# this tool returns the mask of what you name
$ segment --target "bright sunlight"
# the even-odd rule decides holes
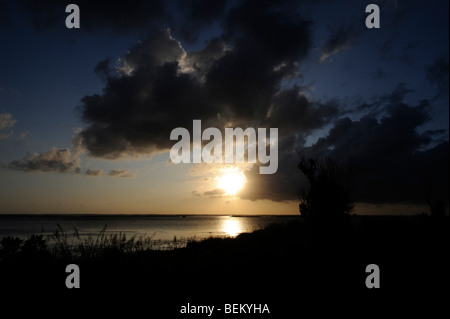
[[[237,169],[228,169],[223,171],[223,174],[217,178],[218,183],[218,187],[224,190],[226,195],[236,195],[243,187],[246,181],[245,175]]]

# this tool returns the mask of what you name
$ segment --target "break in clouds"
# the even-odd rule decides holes
[[[168,6],[159,1],[131,1],[129,6],[116,6],[114,1],[108,3],[109,11],[103,11],[96,2],[79,1],[78,5],[83,9],[83,27],[89,32],[108,31],[146,30],[146,36],[134,45],[118,60],[106,59],[99,62],[93,71],[105,82],[101,93],[83,96],[77,111],[85,127],[75,137],[90,156],[107,159],[167,152],[174,143],[169,138],[172,129],[178,127],[192,128],[192,119],[201,119],[203,127],[277,127],[279,131],[279,168],[275,175],[259,175],[257,164],[246,171],[247,185],[238,196],[244,199],[296,200],[298,191],[306,182],[297,168],[299,150],[312,157],[329,157],[344,165],[350,166],[355,175],[354,200],[375,203],[400,202],[411,203],[422,202],[425,188],[431,184],[437,197],[445,198],[448,188],[448,131],[423,129],[432,116],[432,102],[425,99],[415,104],[408,103],[405,98],[410,90],[400,83],[389,92],[350,107],[338,99],[316,100],[307,96],[304,88],[293,79],[301,78],[303,65],[314,50],[314,23],[289,1],[268,2],[260,1],[172,1]],[[79,152],[53,149],[46,153],[28,155],[25,159],[9,163],[10,168],[26,171],[49,171],[66,172],[79,167]],[[353,39],[357,36],[354,27],[338,26],[319,49],[321,63],[330,56],[351,48]],[[429,81],[436,85],[439,95],[448,94],[448,59],[442,58],[423,71]],[[44,29],[55,23],[56,16],[50,11],[44,12],[32,1],[23,0],[22,5],[28,9],[37,28]],[[215,24],[221,26],[202,48],[188,51],[182,44],[196,41],[203,27]],[[319,130],[329,131],[316,141],[307,143],[307,138]],[[127,176],[127,171],[109,171],[110,176]],[[101,170],[88,170],[85,175],[98,176]],[[161,26],[161,21],[169,22],[171,29]],[[220,195],[211,191],[207,196]]]

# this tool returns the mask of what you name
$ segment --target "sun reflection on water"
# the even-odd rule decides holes
[[[235,237],[236,236],[243,232],[241,224],[239,220],[231,218],[227,219],[226,219],[223,221],[222,230],[227,236]]]

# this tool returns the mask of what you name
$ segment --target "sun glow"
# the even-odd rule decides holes
[[[230,195],[234,196],[242,189],[246,181],[245,175],[237,169],[230,169],[223,172],[221,176],[217,178],[218,187],[225,191],[225,195]]]
[[[226,219],[223,223],[222,229],[224,233],[228,236],[234,237],[238,235],[242,232],[242,228],[238,220],[232,219]]]

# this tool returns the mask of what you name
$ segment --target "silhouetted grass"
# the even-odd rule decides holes
[[[153,240],[153,237],[133,236],[129,237],[123,233],[106,234],[106,225],[95,235],[81,236],[75,227],[72,234],[68,233],[58,223],[57,228],[52,234],[47,236],[41,235],[32,235],[26,239],[8,236],[1,239],[0,244],[0,260],[10,260],[16,258],[26,258],[37,257],[38,255],[56,259],[70,260],[85,260],[108,256],[129,255],[147,251],[170,250],[181,248],[187,244],[190,239],[185,240],[174,237],[173,241]]]

